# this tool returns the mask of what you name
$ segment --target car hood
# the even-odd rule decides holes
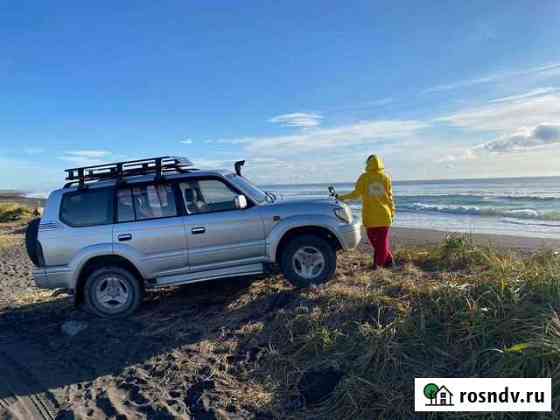
[[[316,214],[327,214],[331,215],[333,208],[342,206],[344,204],[332,199],[280,199],[268,204],[269,207],[278,210],[303,214],[315,213]]]

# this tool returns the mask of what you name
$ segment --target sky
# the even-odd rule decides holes
[[[65,168],[114,161],[162,155],[188,156],[199,168],[231,167],[235,160],[246,159],[246,175],[259,184],[352,181],[362,172],[367,155],[374,153],[383,157],[388,171],[395,180],[560,175],[560,2],[555,0],[499,2],[407,1],[143,1],[21,1],[0,3],[0,188],[42,192],[62,185]]]

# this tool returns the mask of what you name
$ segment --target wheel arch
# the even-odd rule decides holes
[[[329,229],[323,226],[309,225],[298,226],[288,229],[277,243],[276,248],[273,254],[274,260],[276,262],[280,261],[280,257],[286,246],[292,238],[305,235],[314,235],[322,238],[332,245],[335,251],[342,249],[342,244],[336,235]]]
[[[102,266],[116,266],[125,269],[133,274],[140,282],[141,287],[143,287],[143,276],[134,264],[123,256],[112,254],[108,255],[100,255],[90,258],[82,267],[78,275],[74,292],[75,294],[75,304],[81,304],[84,299],[84,285],[89,275],[96,269]]]

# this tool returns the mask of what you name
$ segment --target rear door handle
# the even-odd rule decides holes
[[[121,241],[128,241],[132,239],[132,235],[130,234],[119,234],[118,236],[118,240]]]
[[[204,234],[206,231],[205,227],[194,227],[196,228],[192,228],[191,232],[193,233],[191,234]]]

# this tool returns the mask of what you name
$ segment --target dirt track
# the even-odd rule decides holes
[[[25,362],[30,358],[35,360],[42,359],[42,352],[30,355],[28,343],[16,340],[8,341],[0,340],[0,387],[0,418],[45,419],[55,419],[57,412],[57,403],[52,394],[42,386],[18,359]],[[26,353],[22,358],[22,352],[25,348]]]
[[[52,297],[50,293],[32,287],[30,265],[25,254],[22,235],[10,235],[9,245],[0,248],[0,419],[61,418],[169,418],[222,419],[271,418],[265,409],[267,394],[261,387],[245,380],[247,372],[255,362],[260,348],[259,335],[250,332],[254,325],[283,304],[285,284],[277,279],[259,280],[249,279],[201,284],[172,289],[149,295],[140,312],[130,319],[113,322],[96,318],[73,307],[69,297]],[[68,319],[86,323],[87,328],[71,338],[60,331],[62,326]]]
[[[57,404],[52,394],[39,383],[27,366],[28,360],[41,360],[42,352],[20,338],[21,334],[12,334],[13,326],[0,323],[0,418],[45,418],[49,419],[55,418],[57,411]],[[25,253],[21,237],[16,226],[5,225],[0,233],[3,240],[0,246],[0,313],[2,318],[13,308],[17,307],[19,299],[23,299],[34,290],[31,279],[31,266]]]

